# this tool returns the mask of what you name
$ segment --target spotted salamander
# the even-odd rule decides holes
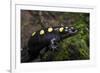
[[[68,27],[58,26],[56,27],[49,27],[45,29],[42,29],[32,33],[32,34],[29,39],[28,44],[28,53],[29,57],[28,62],[30,62],[35,59],[37,58],[40,53],[41,50],[43,49],[55,51],[57,50],[59,46],[58,47],[58,43],[66,38],[67,38],[74,35],[79,31],[73,27]]]

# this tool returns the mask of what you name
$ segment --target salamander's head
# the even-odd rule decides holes
[[[62,27],[58,29],[60,30],[59,31],[60,33],[62,38],[66,38],[74,35],[79,31],[75,28],[73,27]]]
[[[72,27],[65,27],[65,33],[68,33],[70,35],[76,34],[78,31],[76,28]]]

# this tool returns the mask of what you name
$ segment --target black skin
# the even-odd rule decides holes
[[[29,60],[28,58],[27,62],[31,62],[37,58],[39,54],[43,55],[39,52],[44,49],[45,49],[45,52],[49,50],[56,51],[57,51],[58,47],[57,43],[58,43],[64,39],[74,35],[78,32],[77,31],[75,28],[71,27],[65,28],[64,26],[64,31],[63,32],[59,32],[59,28],[61,27],[53,27],[54,30],[52,32],[48,32],[47,29],[44,29],[45,33],[46,34],[42,35],[39,34],[40,30],[36,32],[37,33],[33,36],[31,36],[28,42],[28,46]]]

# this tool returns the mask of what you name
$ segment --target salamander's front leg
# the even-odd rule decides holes
[[[50,40],[50,43],[49,48],[53,51],[57,51],[58,49],[58,43],[56,38],[54,38]]]

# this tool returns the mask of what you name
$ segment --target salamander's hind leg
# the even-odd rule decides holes
[[[48,50],[49,48],[48,47],[44,47],[40,52],[40,55],[39,55],[41,62],[43,58],[43,57]]]

